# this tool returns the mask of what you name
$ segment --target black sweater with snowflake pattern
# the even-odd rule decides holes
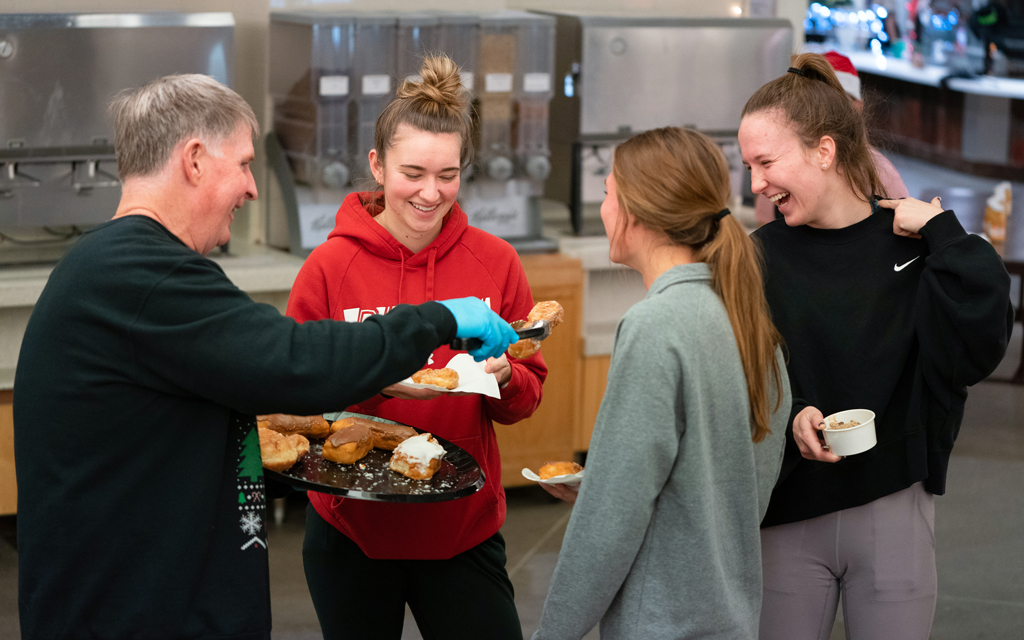
[[[191,250],[154,220],[133,215],[109,222],[84,235],[56,266],[32,314],[24,338],[15,379],[14,412],[18,491],[19,608],[22,638],[270,638],[270,616],[263,477],[254,414],[278,412],[308,415],[344,408],[415,372],[438,346],[454,338],[456,326],[452,314],[437,302],[402,307],[358,324],[327,321],[299,324],[268,305],[258,304],[233,285],[216,263]]]
[[[793,400],[783,467],[762,527],[799,521],[867,503],[923,480],[929,492],[944,494],[949,455],[962,420],[967,387],[987,377],[1003,358],[1013,324],[1008,273],[994,248],[981,237],[966,233],[951,210],[937,215],[921,229],[921,239],[898,236],[893,231],[893,211],[875,206],[869,218],[843,229],[788,227],[783,219],[770,222],[755,232],[765,257],[765,291],[774,322],[785,341]],[[809,405],[826,415],[846,409],[871,409],[876,415],[877,446],[832,464],[803,459],[792,437],[792,418]]]

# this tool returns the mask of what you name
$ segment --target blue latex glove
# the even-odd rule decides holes
[[[484,343],[480,348],[468,352],[477,361],[500,357],[510,345],[519,340],[518,335],[507,322],[495,313],[480,299],[471,297],[438,301],[451,311],[457,322],[456,338],[478,338]]]

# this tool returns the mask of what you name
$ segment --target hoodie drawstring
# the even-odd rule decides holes
[[[405,260],[405,251],[399,250],[401,262],[400,269],[400,276],[398,286],[398,300],[397,304],[402,304],[402,292],[404,276]]]
[[[425,291],[425,300],[430,301],[434,300],[435,261],[437,252],[437,247],[430,247],[428,255]]]

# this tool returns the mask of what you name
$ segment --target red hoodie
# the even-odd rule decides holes
[[[517,253],[507,242],[469,225],[457,203],[453,205],[436,240],[415,255],[371,217],[381,211],[379,200],[364,207],[362,203],[375,194],[353,193],[347,196],[336,216],[336,225],[326,241],[314,250],[304,264],[292,288],[286,314],[301,322],[328,318],[356,322],[402,303],[411,304],[471,296],[480,298],[508,322],[526,318],[533,305],[531,292]],[[308,492],[312,505],[325,520],[358,544],[367,557],[378,559],[448,559],[477,545],[501,529],[506,512],[499,453],[492,420],[508,425],[529,417],[539,405],[547,369],[540,353],[524,360],[509,359],[513,373],[499,400],[480,395],[438,397],[430,401],[387,399],[379,395],[346,409],[404,423],[439,435],[469,452],[481,465],[487,478],[484,487],[473,495],[453,501],[428,504],[396,504],[364,501]],[[434,351],[427,367],[443,368],[456,353],[444,346]]]

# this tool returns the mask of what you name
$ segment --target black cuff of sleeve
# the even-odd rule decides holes
[[[450,343],[456,338],[457,324],[455,317],[448,308],[436,301],[430,301],[419,305],[417,307],[421,315],[436,328],[438,335],[441,339],[443,344]]]
[[[928,243],[930,249],[934,251],[951,241],[964,237],[967,233],[957,218],[953,210],[945,210],[928,221],[920,230],[921,235]]]
[[[274,499],[285,497],[294,491],[291,486],[264,475],[264,482],[267,502],[269,507],[269,502]]]

